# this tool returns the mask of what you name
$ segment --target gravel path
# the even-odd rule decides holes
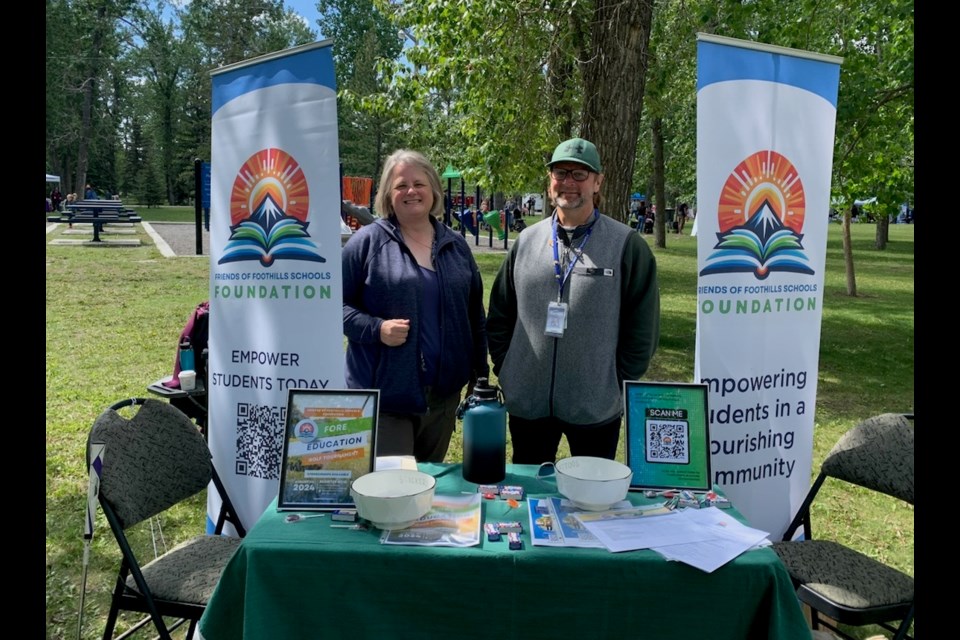
[[[190,256],[197,256],[196,249],[196,225],[191,223],[153,222],[143,222],[143,227],[151,237],[165,257]],[[202,245],[202,255],[210,256],[210,245],[209,232],[201,227]]]
[[[158,248],[164,257],[198,257],[210,255],[210,242],[209,231],[201,229],[202,254],[196,254],[196,226],[192,223],[166,222],[145,222],[141,223],[144,229]],[[498,253],[505,254],[504,241],[494,238],[492,248],[490,244],[490,236],[481,233],[478,244],[473,236],[467,236],[467,243],[475,253]],[[60,225],[46,223],[48,233]],[[512,234],[508,240],[508,246],[512,245],[516,234]]]

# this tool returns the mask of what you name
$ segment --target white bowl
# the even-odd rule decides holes
[[[616,503],[626,498],[633,473],[629,467],[616,461],[597,457],[583,456],[573,456],[558,461],[554,464],[558,491],[576,506],[585,510],[596,511],[606,510]]]
[[[371,522],[373,526],[383,530],[405,529],[430,511],[432,504],[437,480],[433,476],[416,470],[390,469],[366,474],[353,481],[350,491],[356,505],[359,516]]]

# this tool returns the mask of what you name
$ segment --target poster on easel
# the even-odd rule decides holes
[[[349,490],[355,479],[373,471],[379,398],[379,390],[329,390],[293,389],[288,392],[286,423],[277,506],[278,510],[324,510],[356,506]]]
[[[711,489],[709,429],[707,407],[707,387],[703,384],[624,381],[624,412],[626,428],[626,464],[633,470],[630,490],[653,489],[668,489],[706,491]]]

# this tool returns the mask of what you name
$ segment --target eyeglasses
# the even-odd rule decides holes
[[[576,182],[583,182],[588,178],[591,172],[585,169],[576,169],[570,170],[556,167],[550,169],[551,176],[556,180],[560,182],[564,181],[568,175]]]

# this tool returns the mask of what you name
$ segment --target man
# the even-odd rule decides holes
[[[652,232],[652,218],[649,214],[645,200],[641,200],[639,204],[636,216],[637,216],[637,224],[636,231],[643,233],[648,233]],[[650,231],[648,231],[648,224],[650,227]]]
[[[659,339],[659,293],[654,255],[643,238],[626,225],[598,212],[603,171],[596,145],[577,137],[557,146],[548,165],[549,193],[556,207],[551,216],[527,228],[515,240],[494,281],[488,307],[487,329],[490,353],[508,411],[514,464],[537,464],[555,460],[561,436],[565,434],[572,454],[615,459],[621,426],[623,380],[638,380],[646,371]]]

